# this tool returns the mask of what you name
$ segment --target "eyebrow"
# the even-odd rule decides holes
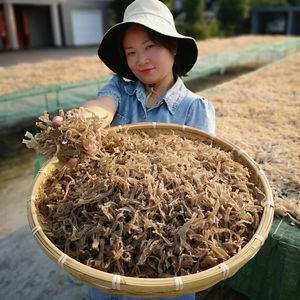
[[[142,42],[142,45],[147,43],[148,42],[155,42],[151,39],[147,39],[149,40],[144,40],[146,41]],[[127,46],[129,47],[124,47],[124,50],[126,50],[134,48],[133,46]]]

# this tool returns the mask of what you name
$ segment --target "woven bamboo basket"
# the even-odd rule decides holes
[[[60,166],[56,158],[46,163],[37,176],[34,183],[30,200],[28,202],[28,221],[34,237],[39,245],[46,255],[64,269],[64,270],[83,283],[109,293],[133,296],[142,298],[153,297],[173,297],[188,293],[196,292],[204,290],[233,275],[252,258],[255,256],[262,246],[268,235],[272,224],[274,211],[274,204],[271,190],[267,179],[264,173],[256,163],[244,152],[232,144],[228,142],[206,133],[200,130],[185,126],[171,124],[157,123],[140,123],[123,126],[114,127],[109,130],[116,130],[120,131],[126,129],[130,131],[143,131],[152,136],[162,133],[167,134],[175,134],[193,139],[199,139],[204,142],[218,148],[231,153],[234,160],[249,168],[252,182],[263,191],[265,195],[265,199],[263,203],[264,209],[259,225],[255,233],[249,242],[235,255],[226,261],[212,268],[193,274],[179,277],[159,278],[139,278],[124,276],[103,272],[87,266],[71,258],[57,248],[47,237],[43,231],[39,221],[39,213],[35,204],[35,200],[39,194],[40,187],[44,184],[46,177],[56,168]]]

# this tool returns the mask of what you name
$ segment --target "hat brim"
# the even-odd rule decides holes
[[[195,40],[191,37],[184,36],[173,30],[161,28],[157,28],[153,23],[149,26],[145,25],[145,19],[140,22],[136,21],[132,22],[124,22],[114,25],[103,37],[98,49],[98,55],[99,57],[111,71],[121,76],[134,81],[137,79],[128,66],[125,57],[122,53],[122,42],[121,38],[123,35],[124,30],[126,30],[130,24],[138,24],[146,27],[166,36],[178,38],[178,45],[176,57],[181,63],[182,72],[187,73],[193,68],[198,56],[198,49]]]

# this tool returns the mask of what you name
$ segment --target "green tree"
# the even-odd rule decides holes
[[[165,4],[166,4],[171,11],[173,10],[173,5],[174,7],[173,0],[160,0]]]
[[[111,7],[113,11],[113,18],[112,23],[117,23],[121,22],[123,18],[124,12],[127,6],[133,2],[135,0],[113,0],[111,3]]]
[[[251,5],[300,5],[300,0],[251,0]]]
[[[245,21],[249,18],[250,12],[250,0],[238,0],[240,1],[232,0],[222,0],[220,4],[217,16],[220,23],[221,28],[227,36],[233,36],[231,35],[241,34],[243,31]]]
[[[195,1],[187,0],[183,0],[183,10],[185,15],[184,19],[179,22],[177,22],[177,26],[180,32],[187,35],[194,37],[196,39],[204,39],[210,36],[210,28],[206,25],[204,21],[205,1],[203,0],[193,0]]]
[[[188,0],[184,0],[183,3],[183,7],[186,14],[186,22],[193,24],[196,23],[202,23],[203,21],[203,16],[205,8],[205,5],[204,0],[193,0],[195,1]]]
[[[274,6],[277,5],[284,5],[288,4],[288,0],[252,0],[250,1],[251,7],[257,6],[274,5]]]

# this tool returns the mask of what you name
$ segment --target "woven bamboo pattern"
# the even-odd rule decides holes
[[[249,242],[236,254],[226,261],[216,266],[201,272],[189,275],[179,277],[159,278],[137,278],[112,274],[100,271],[87,266],[71,258],[58,249],[47,237],[43,231],[39,221],[39,213],[36,208],[34,200],[38,197],[40,188],[44,183],[47,177],[55,168],[59,167],[59,163],[57,159],[53,159],[45,164],[44,168],[40,170],[33,185],[32,194],[27,206],[28,210],[28,221],[34,237],[40,247],[46,255],[71,275],[83,283],[105,291],[116,294],[124,294],[141,298],[154,297],[173,297],[188,293],[200,291],[204,290],[227,278],[231,277],[259,251],[267,237],[272,225],[274,210],[274,205],[272,193],[267,179],[263,171],[246,153],[229,142],[208,134],[200,130],[185,126],[180,125],[157,123],[140,123],[123,126],[114,127],[110,129],[120,131],[124,130],[135,131],[143,131],[152,136],[162,133],[167,134],[175,134],[192,139],[199,139],[204,142],[225,151],[232,153],[233,159],[249,169],[252,182],[265,193],[264,210],[260,223],[255,233]]]

